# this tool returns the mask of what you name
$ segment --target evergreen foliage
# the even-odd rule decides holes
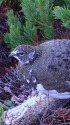
[[[12,10],[7,13],[8,19],[9,31],[10,32],[5,34],[5,39],[6,43],[10,43],[8,45],[12,48],[13,48],[20,44],[27,44],[34,45],[35,42],[42,43],[43,39],[48,40],[48,39],[52,39],[56,38],[56,36],[54,32],[54,18],[59,19],[63,22],[63,26],[69,28],[70,26],[70,13],[69,6],[70,0],[64,0],[62,4],[61,0],[57,1],[59,0],[54,1],[56,0],[17,0],[20,2],[21,12],[23,12],[24,16],[23,15],[24,21],[24,25],[22,25],[18,18],[16,16],[15,17],[13,12]],[[38,38],[41,37],[41,40]]]
[[[4,112],[2,104],[0,102],[0,125],[2,125],[3,116],[3,112]]]
[[[9,42],[10,47],[16,47],[18,45],[24,43],[22,44],[26,43],[24,44],[29,44],[33,45],[34,43],[35,36],[37,39],[38,35],[37,34],[38,30],[41,30],[43,32],[43,36],[47,39],[51,39],[54,38],[54,32],[53,25],[54,21],[53,20],[52,7],[53,0],[38,0],[40,1],[34,0],[22,0],[20,5],[22,8],[22,10],[20,10],[24,13],[25,17],[24,15],[25,19],[25,23],[23,27],[16,16],[15,17],[12,11],[8,12],[7,17],[8,15],[8,24],[10,28],[10,30],[9,28],[10,33],[6,33],[5,36],[5,40],[8,44]]]
[[[70,0],[64,0],[64,1],[66,5],[67,6],[65,7],[70,6]]]
[[[1,5],[4,0],[0,0],[0,5]]]
[[[3,36],[5,37],[5,42],[9,44],[7,45],[12,48],[13,48],[21,44],[31,44],[32,32],[33,29],[31,28],[35,28],[31,25],[33,24],[31,24],[27,22],[26,21],[26,26],[22,26],[20,22],[16,16],[14,14],[12,10],[7,13],[8,18],[8,22],[9,28],[10,33],[7,33]],[[35,34],[35,32],[32,33]]]
[[[32,24],[33,24],[33,27],[37,26],[35,27],[37,28],[33,28],[33,30],[36,34],[37,31],[36,30],[40,29],[41,30],[45,33],[43,34],[46,34],[47,39],[49,39],[53,38],[54,34],[53,23],[53,18],[54,20],[52,12],[52,6],[53,0],[48,1],[50,0],[22,0],[21,4],[22,10],[23,14],[24,13],[26,21],[26,25],[27,23]],[[25,29],[29,30],[29,26],[28,28]]]
[[[70,28],[70,9],[65,7],[64,8],[59,6],[55,7],[53,12],[56,18],[57,19],[61,19],[62,22],[64,27],[69,28]]]
[[[17,17],[15,16],[14,15],[12,10],[7,13],[8,19],[8,23],[10,30],[9,28],[10,32],[11,33],[6,33],[5,36],[5,42],[9,43],[9,47],[11,47],[12,48],[17,46],[18,45],[22,44],[23,38],[23,28],[20,22],[19,22]]]

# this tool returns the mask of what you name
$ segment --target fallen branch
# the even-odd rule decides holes
[[[25,102],[20,105],[8,110],[9,111],[5,111],[4,113],[4,117],[3,121],[5,125],[18,125],[19,122],[22,118],[23,120],[23,125],[26,124],[26,121],[29,125],[29,122],[37,118],[38,114],[42,113],[42,112],[47,105],[47,108],[49,104],[55,100],[53,98],[49,98],[45,95],[40,93],[39,94],[34,96],[30,98],[30,95],[28,98]]]

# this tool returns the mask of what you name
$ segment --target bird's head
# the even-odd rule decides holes
[[[20,45],[14,49],[10,54],[9,56],[9,60],[13,60],[14,63],[14,60],[18,63],[26,65],[31,64],[41,55],[41,51],[40,53],[39,48],[38,50],[36,46],[24,45]]]

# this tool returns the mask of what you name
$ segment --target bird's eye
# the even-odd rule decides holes
[[[23,56],[21,55],[24,55],[24,52],[20,52],[16,54]]]
[[[21,51],[20,55],[24,55],[23,51],[22,53]]]

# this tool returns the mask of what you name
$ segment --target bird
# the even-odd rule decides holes
[[[28,85],[32,86],[39,91],[47,95],[49,95],[55,98],[62,99],[69,99],[70,97],[70,40],[66,39],[52,39],[54,40],[50,40],[46,41],[43,43],[36,46],[27,45],[23,45],[23,44],[18,46],[10,53],[9,58],[13,58],[17,60],[18,62],[18,66],[17,64],[16,69],[19,74],[19,76],[22,81],[26,81],[28,84]]]

